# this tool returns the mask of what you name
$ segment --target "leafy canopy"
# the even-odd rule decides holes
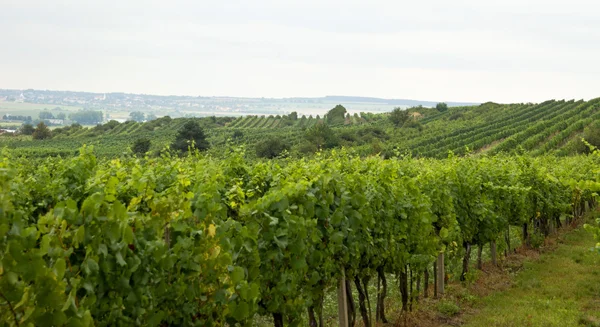
[[[347,111],[345,107],[341,105],[336,105],[334,108],[328,111],[325,117],[328,124],[335,125],[339,125],[343,124],[345,119],[345,115]]]
[[[391,113],[389,117],[390,121],[397,127],[399,127],[403,125],[409,118],[409,114],[407,110],[404,110],[398,107],[394,109]]]
[[[204,151],[210,148],[210,146],[207,140],[204,132],[198,122],[191,120],[186,122],[183,126],[179,131],[174,141],[171,146],[171,148],[180,152],[186,152],[190,146],[191,147],[200,151]]]
[[[338,145],[339,141],[333,130],[326,124],[321,122],[316,124],[307,130],[305,135],[305,139],[310,143],[315,146],[317,150],[332,148]]]
[[[270,137],[268,139],[258,143],[255,148],[257,156],[263,158],[267,158],[271,159],[280,156],[282,152],[290,149],[289,145],[278,137]]]
[[[35,129],[32,135],[34,139],[38,140],[51,138],[52,134],[50,129],[42,122],[40,122]]]
[[[135,112],[130,112],[130,119],[137,122],[143,122],[145,119],[146,118],[144,113],[140,111],[133,111]]]
[[[144,138],[140,138],[142,139],[137,139],[134,143],[132,147],[132,151],[136,154],[140,155],[144,155],[146,153],[150,150],[151,143],[150,139]]]
[[[448,110],[448,107],[446,103],[442,102],[436,105],[436,109],[441,112],[444,112]]]
[[[31,135],[34,133],[35,129],[33,125],[31,124],[24,124],[21,128],[21,133],[25,135]]]

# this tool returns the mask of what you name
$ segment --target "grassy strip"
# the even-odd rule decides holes
[[[528,258],[523,263],[523,268],[514,279],[510,288],[504,291],[494,293],[477,301],[481,308],[465,319],[466,326],[600,326],[600,256],[590,250],[595,243],[591,234],[582,229],[577,229],[557,238],[557,244],[555,250],[543,254],[538,258]]]

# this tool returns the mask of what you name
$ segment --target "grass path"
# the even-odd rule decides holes
[[[600,326],[600,254],[590,251],[595,242],[591,234],[581,228],[566,233],[557,240],[556,248],[533,259],[526,259],[522,268],[513,278],[511,286],[505,290],[494,292],[478,300],[472,311],[464,315],[460,325],[469,327],[520,326],[544,327],[555,326],[565,327],[572,326]]]

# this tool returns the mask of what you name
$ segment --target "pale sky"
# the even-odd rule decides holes
[[[538,102],[549,99],[591,99],[600,95],[600,2],[577,0],[566,1],[542,0],[463,1],[303,0],[190,1],[176,0],[112,0],[96,1],[0,0],[0,88],[27,88],[61,90],[210,96],[215,95],[263,97],[315,97],[329,95],[345,95],[444,101]]]

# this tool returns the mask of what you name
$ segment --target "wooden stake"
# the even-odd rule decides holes
[[[437,263],[437,286],[436,284],[437,290],[437,296],[440,297],[444,294],[445,272],[444,257],[444,253],[440,253],[438,254]]]
[[[343,271],[338,286],[338,303],[339,327],[349,327],[348,320],[347,298],[346,287],[345,277]]]

